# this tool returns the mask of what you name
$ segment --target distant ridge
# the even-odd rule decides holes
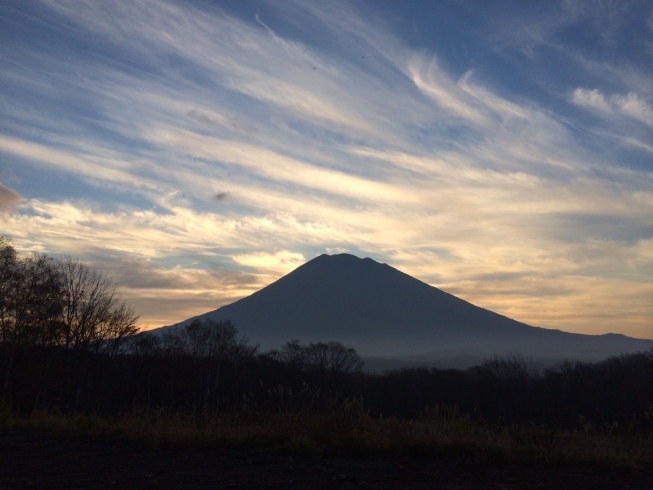
[[[591,336],[533,327],[471,304],[388,266],[367,258],[361,259],[350,254],[324,255],[317,257],[252,295],[194,318],[231,319],[240,331],[264,349],[277,348],[288,340],[299,339],[304,342],[337,340],[367,356],[406,357],[428,361],[466,357],[476,358],[517,352],[541,360],[565,359],[590,361],[624,353],[643,351],[653,348],[653,340],[634,339],[618,334]],[[190,319],[157,331],[186,324]]]

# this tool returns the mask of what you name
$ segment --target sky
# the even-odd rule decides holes
[[[320,254],[345,252],[383,262],[472,303],[532,325],[590,334],[613,332],[653,339],[653,5],[648,1],[410,1],[404,0],[292,1],[3,0],[0,4],[0,233],[10,237],[19,251],[74,256],[109,275],[146,329],[174,323],[245,297]]]

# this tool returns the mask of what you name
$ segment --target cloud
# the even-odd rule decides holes
[[[105,181],[128,184],[147,185],[145,180],[135,183],[135,174],[130,170],[131,165],[126,161],[115,157],[115,152],[111,155],[104,155],[105,151],[100,147],[94,147],[92,152],[87,153],[83,146],[93,146],[83,144],[81,148],[60,149],[51,144],[41,144],[26,140],[5,136],[0,136],[0,151],[28,160],[35,161],[69,172]]]
[[[571,101],[575,104],[598,112],[608,116],[616,116],[614,115],[626,116],[637,120],[653,128],[653,107],[643,99],[633,92],[624,95],[620,94],[614,94],[606,97],[600,90],[596,89],[591,90],[582,88],[576,88],[572,94]]]
[[[435,58],[427,62],[422,59],[416,58],[408,63],[407,72],[417,88],[434,101],[444,110],[454,116],[462,118],[468,122],[485,126],[491,121],[473,104],[465,92],[446,74],[440,68]]]
[[[348,253],[349,249],[342,247],[328,247],[325,249],[328,254],[339,254]]]
[[[233,302],[260,289],[268,283],[269,279],[258,274],[230,270],[216,266],[209,270],[199,268],[191,262],[182,267],[166,267],[152,260],[131,258],[111,259],[103,256],[98,249],[98,254],[92,254],[88,262],[90,266],[107,274],[117,286],[119,292],[138,313],[141,317],[141,327],[154,328],[193,316],[199,311],[209,311]],[[161,294],[166,294],[167,301],[161,302]]]
[[[645,143],[634,138],[626,136],[622,138],[622,141],[627,145],[641,149],[647,151],[645,152],[653,153],[653,146]]]
[[[175,131],[157,131],[147,135],[148,140],[157,145],[166,147],[172,152],[214,162],[224,162],[241,166],[263,177],[283,183],[291,183],[310,189],[318,190],[359,199],[373,199],[381,201],[394,201],[415,202],[417,198],[414,191],[403,189],[396,183],[391,184],[353,175],[350,172],[325,168],[313,164],[309,161],[301,161],[264,147],[239,141],[229,140],[179,130]]]
[[[653,128],[653,107],[634,93],[631,92],[626,95],[615,95],[611,97],[615,105],[621,113],[636,119]]]
[[[11,189],[6,187],[0,182],[0,212],[8,212],[13,210],[22,199],[18,193]]]
[[[235,262],[241,265],[259,270],[269,271],[277,275],[281,274],[284,275],[290,272],[307,261],[303,254],[285,250],[281,250],[273,253],[265,252],[258,252],[247,254],[239,254],[232,257]]]
[[[641,332],[649,311],[643,301],[653,263],[650,240],[653,175],[626,165],[623,154],[605,151],[586,136],[596,130],[565,111],[573,107],[520,88],[515,79],[507,89],[489,66],[466,59],[454,67],[444,53],[412,48],[394,29],[344,2],[285,2],[273,5],[270,18],[234,17],[216,7],[204,10],[179,2],[119,2],[109,9],[101,3],[60,1],[32,13],[46,30],[51,15],[86,40],[85,49],[61,53],[57,44],[36,49],[27,41],[3,52],[2,80],[17,95],[6,102],[0,146],[3,159],[20,162],[16,170],[34,176],[34,186],[49,186],[49,174],[76,183],[53,190],[48,199],[25,199],[2,223],[20,249],[67,253],[91,260],[116,277],[126,297],[138,308],[144,322],[156,326],[207,311],[259,289],[326,249],[332,254],[348,250],[374,257],[473,302],[534,324],[597,332],[610,330],[619,303],[633,314],[621,319],[620,328]],[[646,77],[627,78],[625,67],[611,79],[612,89],[563,88],[572,103],[604,116],[600,121],[629,121],[630,126],[601,128],[624,146],[651,152],[648,133],[624,130],[651,123]],[[532,34],[546,42],[556,29],[555,19]],[[608,292],[612,283],[622,289],[612,300]],[[230,202],[216,213],[215,202]],[[537,87],[535,73],[526,81]]]
[[[589,90],[581,88],[578,88],[574,90],[571,101],[575,104],[605,112],[611,112],[612,109],[610,105],[606,100],[603,94],[597,89]]]

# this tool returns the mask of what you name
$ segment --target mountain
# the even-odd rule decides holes
[[[479,358],[516,352],[544,361],[568,359],[590,361],[624,353],[643,351],[653,348],[653,340],[639,340],[616,334],[592,336],[576,334],[530,326],[474,305],[369,258],[362,259],[348,254],[319,256],[261,290],[234,303],[168,327],[162,327],[158,332],[184,325],[195,318],[233,321],[238,330],[264,349],[277,348],[292,338],[303,342],[336,340],[366,356],[402,358],[421,363],[458,358]]]

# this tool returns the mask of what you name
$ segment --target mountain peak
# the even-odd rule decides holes
[[[293,338],[308,342],[336,340],[355,348],[363,355],[390,356],[427,356],[440,359],[461,356],[487,357],[515,352],[538,358],[567,358],[581,360],[595,360],[625,352],[644,350],[653,347],[653,342],[613,336],[587,336],[533,327],[476,306],[418,280],[388,265],[346,253],[330,255],[323,253],[261,290],[236,302],[200,316],[218,320],[232,320],[241,332],[264,349],[277,348]]]

